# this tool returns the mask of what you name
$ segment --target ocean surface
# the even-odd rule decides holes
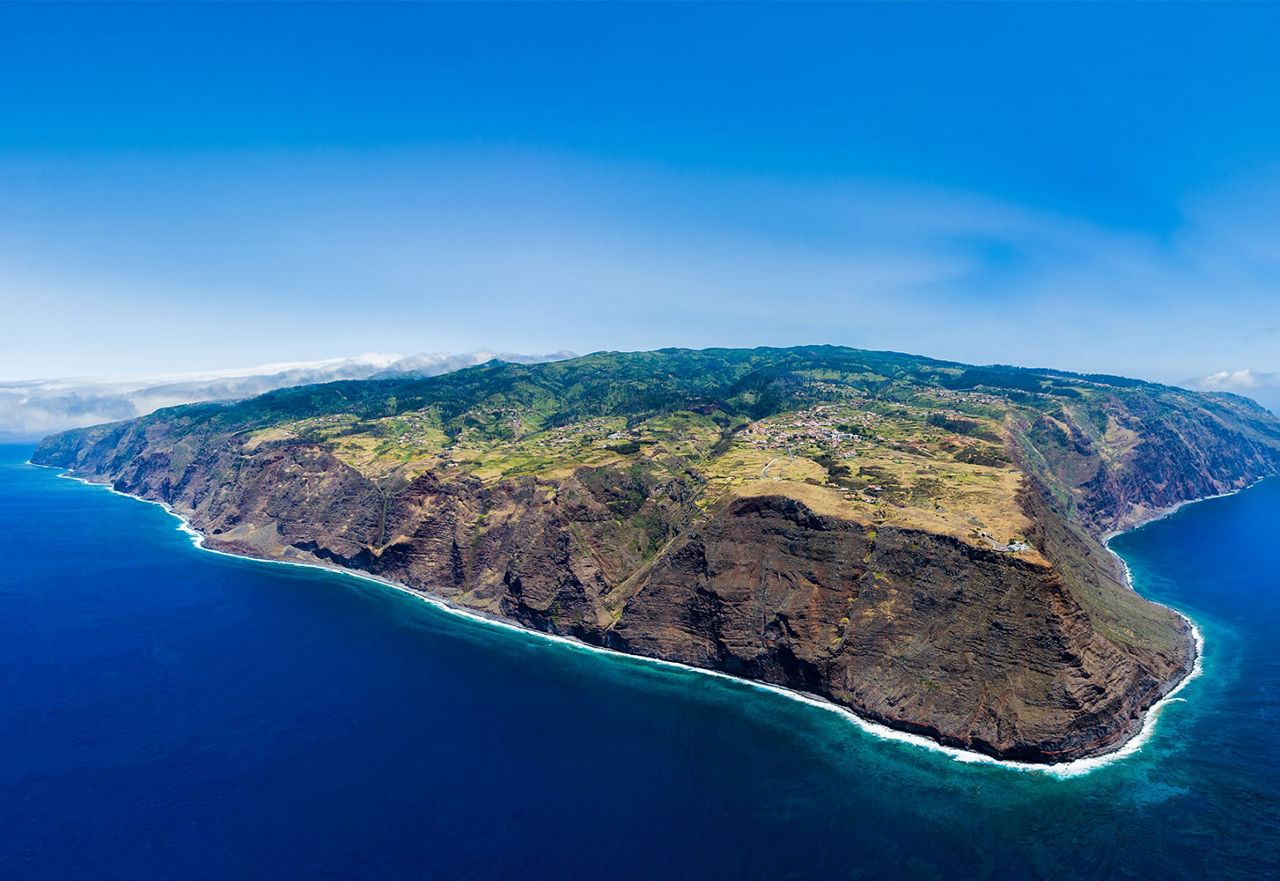
[[[165,511],[24,464],[30,448],[0,446],[0,879],[544,878],[569,874],[589,878],[1262,878],[1280,873],[1280,480],[1193,506],[1112,542],[1130,564],[1139,591],[1191,614],[1207,639],[1204,670],[1163,713],[1152,739],[1135,755],[1068,779],[977,764],[868,734],[836,714],[726,680],[582,650],[453,615],[386,588],[336,573],[234,559],[199,551]]]

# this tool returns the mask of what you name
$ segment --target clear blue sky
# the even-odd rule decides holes
[[[960,358],[1121,372],[1174,381],[1239,370],[1228,382],[1266,397],[1280,358],[1280,5],[1236,5],[489,5],[0,5],[0,378],[143,374],[380,351],[550,350],[828,342]]]

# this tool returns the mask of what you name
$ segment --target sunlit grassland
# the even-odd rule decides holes
[[[828,398],[809,394],[807,407],[780,412],[763,419],[732,422],[682,408],[638,419],[616,416],[561,422],[542,412],[485,402],[446,426],[434,407],[369,419],[338,413],[293,421],[257,433],[256,442],[298,437],[323,445],[349,466],[376,478],[410,479],[430,471],[440,480],[467,478],[487,483],[524,477],[556,482],[581,469],[624,466],[638,461],[672,477],[691,476],[699,482],[694,504],[705,510],[737,495],[782,494],[799,499],[821,514],[945,533],[979,544],[1003,543],[1026,535],[1029,525],[1015,498],[1021,475],[1004,460],[995,439],[1001,424],[984,416],[943,424],[967,430],[971,436],[960,436],[928,421],[941,407],[928,397],[903,403],[868,400],[825,385],[825,376],[816,376]],[[957,455],[991,459],[989,464],[959,461]]]

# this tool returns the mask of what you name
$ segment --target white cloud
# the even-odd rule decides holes
[[[1234,370],[1225,370],[1191,381],[1192,387],[1207,390],[1242,392],[1274,387],[1280,379],[1280,374],[1274,372],[1258,371],[1248,368]]]

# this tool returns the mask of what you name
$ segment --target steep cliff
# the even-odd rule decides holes
[[[236,404],[176,408],[146,418],[47,438],[34,459],[175,507],[216,547],[257,557],[319,561],[372,573],[524,625],[633,653],[724,671],[821,695],[873,720],[1000,757],[1050,763],[1107,751],[1138,730],[1143,713],[1189,671],[1194,649],[1182,618],[1129,592],[1099,537],[1170,504],[1242,486],[1280,467],[1280,423],[1249,402],[1109,378],[985,368],[824,347],[816,349],[648,353],[592,356],[552,365],[494,365],[431,380],[312,386]]]

